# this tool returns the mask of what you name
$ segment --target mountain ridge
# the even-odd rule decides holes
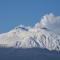
[[[5,35],[0,36],[0,45],[2,46],[9,47],[22,48],[32,48],[37,47],[42,48],[46,48],[50,50],[60,50],[60,44],[59,46],[60,42],[60,35],[54,33],[50,31],[45,30],[47,29],[42,29],[36,28],[38,29],[34,28],[27,30],[29,31],[23,30],[22,31],[22,27],[20,28],[14,29],[9,32],[5,33]]]
[[[58,35],[59,31],[60,26],[59,28],[57,27],[59,24],[58,25],[60,18],[60,16],[55,17],[53,14],[48,14],[50,15],[43,16],[43,17],[40,22],[39,21],[36,25],[35,23],[35,26],[32,27],[28,26],[27,27],[23,25],[20,25],[16,27],[10,31],[5,33],[0,34],[0,46],[3,47],[7,47],[10,48],[8,47],[21,48],[45,48],[49,50],[55,50],[60,51],[60,35],[59,33]],[[57,26],[55,28],[55,23]],[[58,23],[55,22],[58,21]]]

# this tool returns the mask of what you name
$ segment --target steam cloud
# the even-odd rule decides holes
[[[51,13],[49,14],[48,14],[44,16],[43,17],[40,21],[41,22],[38,22],[35,26],[35,27],[40,28],[46,28],[50,30],[55,32],[60,33],[60,16],[56,16],[52,13]]]

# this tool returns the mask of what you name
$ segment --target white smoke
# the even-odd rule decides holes
[[[56,16],[52,13],[51,13],[49,14],[48,14],[44,16],[43,17],[40,21],[41,22],[38,22],[35,26],[35,27],[42,28],[46,28],[50,30],[55,32],[60,33],[60,16]]]

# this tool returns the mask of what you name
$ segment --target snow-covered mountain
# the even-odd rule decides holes
[[[55,18],[55,16],[52,15],[52,14],[44,16],[43,19],[41,19],[42,21],[39,22],[39,23],[36,24],[34,27],[26,27],[21,25],[16,27],[17,27],[8,32],[0,34],[0,47],[13,47],[13,48],[45,48],[50,50],[57,50],[58,51],[60,50],[60,34],[57,33],[58,30],[57,29],[59,28],[56,29],[54,24],[55,24],[55,21],[51,23],[51,21],[50,20],[54,20],[54,18],[55,18],[55,20],[58,19],[59,17],[57,17]],[[46,24],[44,24],[49,22],[50,25]],[[53,27],[53,29],[51,28],[53,24],[54,25]],[[54,30],[55,27],[56,31]],[[44,19],[45,21],[43,21]],[[50,19],[49,19],[50,18]],[[58,20],[59,21],[59,20]],[[48,21],[48,22],[47,21]],[[50,22],[49,21],[50,21]],[[44,22],[44,23],[43,23]],[[58,25],[58,24],[57,24]],[[48,25],[48,26],[47,25]],[[51,26],[50,25],[51,25]]]

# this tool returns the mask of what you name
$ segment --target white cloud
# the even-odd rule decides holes
[[[56,16],[52,13],[51,13],[49,14],[48,14],[44,16],[43,17],[40,22],[38,22],[35,26],[35,27],[42,28],[47,28],[51,30],[52,31],[59,33],[60,31],[60,16]]]

